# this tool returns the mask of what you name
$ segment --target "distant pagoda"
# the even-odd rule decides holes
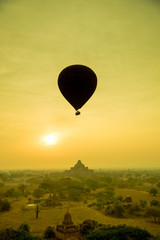
[[[89,175],[94,173],[94,170],[88,169],[88,167],[84,167],[86,166],[80,161],[82,160],[78,160],[78,161],[75,165],[75,166],[70,168],[70,170],[66,170],[65,173],[68,175]]]

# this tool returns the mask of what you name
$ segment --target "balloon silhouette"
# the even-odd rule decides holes
[[[82,65],[71,65],[62,70],[59,75],[58,80],[58,85],[60,90],[62,94],[71,105],[75,108],[76,112],[75,114],[78,115],[81,113],[77,110],[79,109],[87,102],[94,92],[96,88],[97,84],[97,78],[95,73],[89,67]]]

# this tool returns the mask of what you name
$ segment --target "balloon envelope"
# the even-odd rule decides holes
[[[96,88],[97,84],[97,78],[95,73],[90,68],[83,65],[71,65],[62,70],[58,78],[58,85],[60,90],[62,94],[71,105],[77,110],[79,109],[87,102],[94,92]]]

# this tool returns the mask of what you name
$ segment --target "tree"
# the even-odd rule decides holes
[[[20,184],[19,183],[18,188],[22,193],[23,194],[24,194],[25,190],[27,187],[28,186],[24,184]]]
[[[105,214],[108,215],[114,216],[114,211],[113,206],[109,205],[110,206],[107,206],[105,210]]]
[[[105,191],[99,191],[96,195],[98,206],[100,202],[102,206],[102,209],[104,205],[110,203],[112,203],[114,199],[114,193],[115,195],[114,190],[113,188],[106,188]]]
[[[115,226],[109,227],[111,226],[105,227],[103,227],[98,230],[90,232],[86,237],[87,240],[100,240],[104,239],[111,240],[148,240],[153,239],[151,234],[146,230],[141,229],[137,227],[133,227],[124,225],[117,225],[119,226]]]
[[[156,206],[151,206],[153,207],[148,208],[146,214],[146,216],[151,217],[153,217],[155,224],[156,222],[160,223],[160,208]]]
[[[23,234],[29,235],[30,233],[30,228],[28,224],[24,223],[20,225],[18,229],[19,232]]]
[[[36,219],[38,219],[39,211],[40,213],[39,204],[37,202],[35,210],[36,215]]]
[[[106,187],[105,193],[107,201],[108,200],[113,200],[115,193],[114,188],[110,187],[108,187],[107,189]]]
[[[18,199],[22,194],[22,193],[19,189],[15,189],[13,193],[13,197],[14,197]]]
[[[12,189],[8,189],[5,193],[4,196],[7,197],[14,197],[15,188],[14,190],[14,188],[10,188]]]
[[[139,200],[139,204],[141,208],[145,208],[147,205],[147,201],[145,200]]]
[[[73,188],[70,188],[68,191],[68,193],[70,200],[75,201],[80,201],[81,199],[81,194],[82,194],[81,190]]]
[[[55,238],[55,235],[54,228],[50,226],[48,227],[47,227],[44,233],[44,238],[46,239]]]
[[[114,205],[114,209],[113,207],[114,212],[114,216],[119,217],[123,217],[125,212],[125,208],[121,202],[116,202]]]
[[[52,188],[50,187],[52,186],[50,181],[46,181],[41,183],[40,182],[39,188],[41,188],[45,190],[46,191]]]
[[[129,213],[131,214],[135,214],[140,211],[140,207],[139,207],[138,203],[134,203],[134,205],[133,203],[129,209]]]
[[[160,202],[157,200],[153,200],[150,202],[150,206],[157,206],[158,207],[159,206],[160,208]]]
[[[84,235],[89,234],[90,231],[94,229],[95,229],[95,228],[97,224],[97,222],[93,220],[87,219],[89,220],[85,220],[81,225],[80,228],[80,232]]]
[[[30,196],[28,199],[28,203],[31,203],[32,199]]]
[[[105,202],[102,200],[98,199],[96,205],[97,209],[100,210],[104,208]]]
[[[156,196],[158,192],[157,189],[153,188],[151,189],[150,189],[149,193],[154,196]]]
[[[39,198],[43,196],[45,192],[43,189],[39,188],[38,188],[34,190],[32,194],[35,198]]]
[[[123,201],[123,198],[120,194],[119,197],[118,195],[116,199],[121,202]]]
[[[17,198],[22,195],[22,193],[19,189],[11,188],[7,190],[4,194],[5,197],[16,197]]]
[[[99,186],[99,182],[95,179],[91,178],[87,178],[85,181],[85,183],[87,186],[88,187],[93,190],[96,190]]]
[[[21,225],[18,229],[19,230],[16,230],[12,228],[8,228],[2,231],[0,231],[0,240],[42,240],[41,238],[33,236],[30,235],[29,230],[29,226],[25,223]]]
[[[10,202],[9,202],[6,200],[0,200],[0,212],[7,211],[9,211],[11,207]]]
[[[115,205],[110,205],[106,207],[105,212],[106,215],[110,215],[116,217],[123,217],[125,212],[125,208],[121,202],[119,201],[118,201],[113,204]]]

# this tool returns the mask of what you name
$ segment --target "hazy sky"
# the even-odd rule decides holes
[[[128,168],[151,167],[156,168],[160,167],[160,5],[159,0],[18,0],[0,0],[0,169],[43,168],[68,168],[74,165],[79,158],[89,168]],[[57,85],[57,79],[61,70],[72,64],[83,64],[93,69],[98,77],[98,85],[96,91],[92,97],[81,110],[81,116],[76,116],[73,108],[62,96]],[[54,145],[47,145],[43,139],[49,135],[53,135],[57,141]]]

